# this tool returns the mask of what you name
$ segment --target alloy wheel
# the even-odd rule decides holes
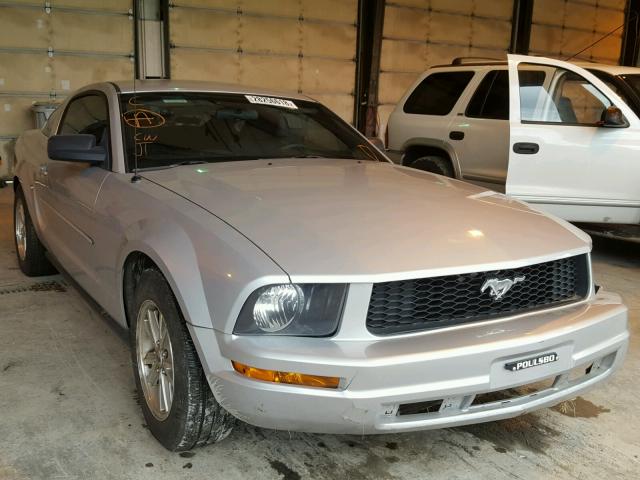
[[[168,417],[172,407],[174,392],[174,361],[171,341],[164,316],[154,302],[150,300],[145,300],[138,311],[136,334],[136,351],[138,363],[138,372],[146,403],[154,417],[161,421]]]

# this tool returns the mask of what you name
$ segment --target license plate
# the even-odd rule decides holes
[[[533,357],[512,362],[506,363],[503,368],[513,372],[548,364],[551,363],[556,362],[559,358],[558,354],[554,352],[550,352]]]

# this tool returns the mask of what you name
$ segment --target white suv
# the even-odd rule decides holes
[[[450,65],[434,67],[426,71],[405,94],[391,115],[388,123],[386,144],[390,157],[405,165],[481,184],[524,200],[570,221],[602,223],[637,224],[640,218],[640,68],[569,63],[545,58],[509,55],[507,61],[474,61],[470,63],[457,59]]]

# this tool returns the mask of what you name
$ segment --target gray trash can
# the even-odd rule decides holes
[[[42,128],[50,116],[60,104],[52,102],[43,102],[36,102],[32,105],[31,109],[34,114],[35,124],[35,128],[40,129]]]

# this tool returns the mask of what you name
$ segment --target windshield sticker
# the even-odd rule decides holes
[[[160,114],[151,110],[143,109],[137,109],[125,112],[122,116],[125,123],[129,126],[135,128],[155,128],[164,125],[165,121],[164,117]]]
[[[244,95],[250,103],[257,104],[267,105],[281,107],[292,109],[296,109],[298,108],[293,101],[279,98],[249,95]]]

